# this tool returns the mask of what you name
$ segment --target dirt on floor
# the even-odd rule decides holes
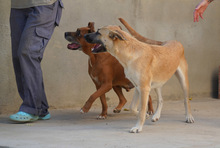
[[[18,124],[9,121],[8,116],[10,115],[0,115],[0,148],[81,148],[163,148],[220,148],[220,100],[211,98],[195,98],[191,102],[192,113],[195,119],[195,123],[191,124],[185,123],[184,107],[183,100],[179,101],[164,101],[164,105],[162,110],[162,114],[160,120],[156,122],[151,122],[151,117],[147,119],[141,133],[129,133],[129,131],[136,123],[137,117],[131,113],[123,110],[120,114],[116,114],[112,113],[113,107],[108,109],[109,114],[107,119],[103,120],[97,120],[96,117],[101,111],[101,106],[93,107],[88,114],[80,114],[79,108],[59,110],[50,110],[52,117],[50,120],[44,121],[37,121],[32,123]]]

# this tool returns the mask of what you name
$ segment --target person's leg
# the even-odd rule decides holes
[[[24,29],[27,18],[27,13],[28,13],[27,9],[11,9],[10,20],[11,37],[12,53],[12,58],[15,75],[16,79],[17,87],[19,94],[22,99],[24,98],[24,88],[23,84],[24,78],[22,73],[19,59],[18,54],[18,49],[21,36]]]
[[[44,89],[43,79],[41,67],[41,61],[43,57],[43,53],[48,42],[54,30],[55,26],[55,22],[57,15],[58,6],[58,2],[51,5],[28,8],[30,12],[27,17],[26,23],[20,38],[17,55],[20,63],[20,70],[22,71],[22,75],[24,79],[21,81],[23,85],[23,96],[21,95],[23,102],[19,110],[20,111],[33,115],[40,116],[44,116],[48,114],[48,105]]]
[[[48,114],[48,105],[44,89],[43,78],[41,67],[41,61],[43,58],[43,54],[48,42],[51,37],[55,27],[55,21],[57,10],[57,2],[56,4],[45,6],[41,6],[30,8],[31,12],[29,13],[27,21],[23,32],[21,37],[18,54],[21,65],[21,67],[25,80],[24,84],[25,90],[23,102],[19,110],[34,115],[44,115]]]

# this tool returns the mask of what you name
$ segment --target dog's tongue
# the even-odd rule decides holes
[[[70,49],[76,49],[80,47],[80,45],[79,44],[71,43],[73,44],[68,44],[67,48]]]
[[[101,46],[100,44],[96,44],[94,47],[94,49],[96,49]]]
[[[100,44],[95,44],[95,45],[92,49],[92,51],[94,51],[100,47],[102,45]]]

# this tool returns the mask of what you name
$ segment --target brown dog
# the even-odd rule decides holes
[[[66,32],[65,35],[66,40],[67,40],[72,43],[68,45],[67,48],[73,50],[81,50],[86,54],[89,56],[88,65],[88,72],[96,87],[97,91],[92,94],[86,102],[84,106],[82,107],[81,112],[83,113],[87,113],[91,107],[93,102],[94,102],[99,96],[102,104],[102,110],[101,114],[96,118],[101,119],[105,119],[107,116],[107,106],[105,94],[113,88],[119,99],[119,103],[117,107],[112,111],[115,113],[119,113],[127,101],[122,92],[122,88],[124,88],[128,91],[135,86],[125,77],[124,70],[120,63],[112,56],[108,53],[104,53],[94,54],[90,50],[94,48],[94,45],[96,49],[98,47],[94,44],[91,44],[85,41],[84,36],[86,34],[90,33],[95,32],[94,26],[94,22],[90,22],[87,27],[78,28],[76,32]],[[151,98],[149,99],[148,108],[148,113],[151,114],[153,113],[153,108]]]
[[[135,86],[135,91],[133,99],[131,106],[131,111],[137,112],[137,107],[140,100],[140,108],[138,120],[137,124],[132,128],[131,128],[130,132],[134,133],[142,131],[143,126],[145,121],[145,116],[147,103],[149,98],[149,94],[151,89],[155,89],[158,97],[158,104],[156,112],[152,118],[152,121],[156,121],[159,120],[162,108],[163,102],[161,91],[162,87],[171,77],[174,73],[176,75],[180,82],[184,92],[184,100],[186,115],[186,123],[193,123],[194,119],[191,113],[189,98],[188,67],[184,54],[184,49],[181,43],[176,41],[169,41],[165,42],[160,45],[153,45],[144,43],[139,41],[133,37],[129,34],[123,31],[117,26],[107,26],[103,27],[96,32],[85,35],[85,39],[90,43],[95,43],[102,44],[105,48],[105,50],[93,49],[97,52],[102,52],[107,51],[116,58],[121,63],[124,68],[126,76]]]

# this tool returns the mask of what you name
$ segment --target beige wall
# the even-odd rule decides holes
[[[75,31],[77,27],[86,26],[89,21],[94,21],[97,28],[105,25],[114,24],[120,25],[117,17],[122,17],[134,27],[138,32],[147,37],[163,41],[168,40],[178,40],[185,46],[185,55],[188,61],[189,67],[190,92],[191,96],[216,96],[217,92],[218,67],[220,63],[220,1],[214,1],[209,7],[204,15],[205,19],[198,23],[193,23],[193,17],[192,19],[193,9],[200,0],[110,0],[63,0],[65,7],[61,22],[60,27],[56,29],[50,42],[45,52],[42,64],[44,75],[45,86],[48,99],[51,108],[76,107],[80,108],[92,92],[94,92],[95,88],[87,73],[87,63],[88,57],[81,52],[66,50],[67,42],[64,38],[64,31]],[[0,45],[0,113],[8,113],[13,111],[17,111],[21,101],[18,95],[11,60],[10,31],[9,23],[10,5],[10,0],[0,0],[1,9],[0,10],[0,35],[1,33]],[[163,92],[164,99],[181,99],[183,94],[176,78],[172,78],[164,87]],[[118,100],[112,90],[107,95],[109,99],[109,104],[115,107]],[[125,94],[129,101],[131,100],[133,91]],[[99,105],[99,99],[95,102]],[[152,93],[154,99],[156,94]]]

